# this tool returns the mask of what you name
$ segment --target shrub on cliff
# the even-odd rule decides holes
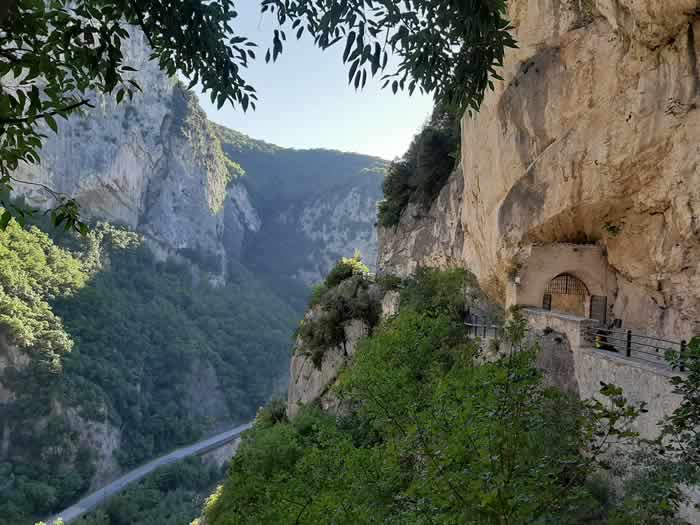
[[[358,251],[352,258],[347,258],[343,257],[331,270],[324,281],[325,287],[329,289],[337,286],[345,280],[355,275],[366,277],[369,275],[369,269],[362,261],[361,256]]]
[[[310,303],[311,310],[298,326],[297,335],[300,339],[303,350],[309,352],[316,367],[320,369],[325,352],[344,343],[346,323],[352,320],[363,320],[370,329],[376,325],[380,316],[380,305],[377,298],[371,292],[371,278],[368,267],[362,262],[360,254],[356,253],[352,258],[342,258],[329,273],[323,283],[315,286],[312,292]]]
[[[459,268],[443,271],[422,267],[417,270],[413,277],[407,279],[401,290],[400,299],[401,308],[408,308],[423,313],[429,313],[434,314],[443,313],[457,320],[463,320],[467,304],[466,289],[475,285],[475,277],[466,270]]]
[[[388,170],[383,184],[384,198],[378,205],[378,221],[380,225],[387,227],[398,225],[403,212],[410,203],[415,203],[425,209],[429,208],[446,183],[454,169],[459,156],[460,142],[460,126],[458,116],[451,111],[441,108],[436,108],[432,116],[420,133],[416,135],[404,156],[391,164]]]

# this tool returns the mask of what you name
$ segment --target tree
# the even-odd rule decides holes
[[[134,25],[143,32],[161,69],[171,76],[178,72],[189,80],[189,89],[198,84],[210,95],[212,102],[255,109],[257,98],[255,90],[242,76],[243,71],[256,56],[256,44],[234,30],[235,0],[208,1],[204,0],[18,0],[5,4],[0,14],[0,201],[5,209],[0,219],[2,229],[14,218],[23,223],[29,210],[10,201],[15,179],[11,173],[22,163],[37,163],[47,127],[57,132],[57,120],[91,107],[94,93],[114,94],[117,103],[139,91],[134,68],[124,62],[123,43],[134,35],[128,28]],[[278,59],[290,30],[300,39],[307,32],[321,50],[344,43],[343,59],[348,68],[349,82],[357,88],[364,87],[368,77],[383,74],[384,86],[394,91],[419,89],[464,110],[476,111],[502,64],[505,48],[516,46],[504,17],[506,0],[341,0],[260,0],[261,11],[271,13],[279,23],[265,56],[267,62]],[[59,202],[52,214],[53,224],[85,233],[87,228],[81,221],[77,202],[44,186]],[[397,57],[398,65],[390,64],[389,55]]]
[[[666,418],[663,425],[660,454],[667,456],[672,463],[678,468],[677,481],[689,485],[697,485],[700,481],[700,337],[696,337],[691,340],[686,353],[671,353],[668,358],[674,368],[687,373],[673,377],[672,382],[675,394],[682,396],[681,404],[672,415]]]
[[[604,523],[608,494],[592,483],[592,475],[603,468],[611,443],[636,437],[629,426],[642,409],[630,406],[619,388],[604,384],[601,401],[582,402],[547,387],[534,362],[536,348],[528,349],[525,340],[526,321],[515,311],[505,333],[514,348],[522,348],[491,362],[484,359],[475,343],[465,336],[453,291],[457,273],[424,275],[430,282],[406,285],[416,288],[396,316],[383,322],[371,336],[359,344],[351,367],[340,371],[334,391],[344,401],[339,414],[324,414],[318,407],[306,406],[291,421],[269,408],[259,412],[253,429],[244,435],[242,444],[229,469],[229,479],[207,500],[203,515],[209,525],[274,523],[282,525],[369,524],[436,525],[582,524]]]

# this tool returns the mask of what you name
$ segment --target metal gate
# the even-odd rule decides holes
[[[556,294],[569,295],[588,296],[588,290],[585,284],[575,276],[565,273],[558,275],[549,282],[545,290],[545,294]]]
[[[595,295],[591,297],[590,308],[590,318],[605,323],[607,319],[607,296],[595,296]]]

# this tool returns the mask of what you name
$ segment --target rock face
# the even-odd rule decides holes
[[[700,151],[697,140],[700,129],[698,58],[700,22],[697,1],[661,2],[656,0],[579,2],[560,0],[533,2],[515,0],[508,9],[521,49],[508,53],[502,81],[487,98],[477,119],[463,119],[463,167],[465,175],[463,218],[465,232],[464,261],[485,284],[494,278],[503,281],[505,268],[524,244],[585,240],[605,244],[609,262],[618,275],[619,288],[615,312],[630,325],[653,327],[657,333],[682,338],[700,330],[700,286],[698,210],[700,206]]]
[[[362,338],[367,336],[369,331],[367,324],[360,320],[353,320],[345,325],[345,344],[334,348],[327,349],[324,353],[320,368],[316,367],[310,352],[305,351],[303,339],[298,340],[290,365],[290,376],[287,401],[287,413],[290,418],[297,414],[301,406],[318,401],[324,410],[333,410],[338,408],[339,401],[331,389],[336,382],[339,373],[350,361],[355,352],[358,343]],[[312,310],[307,313],[307,318],[311,318],[319,312]]]
[[[405,211],[399,224],[394,228],[379,227],[379,243],[381,247],[378,259],[379,268],[401,276],[410,275],[419,266],[426,266],[444,269],[462,265],[462,253],[464,241],[464,233],[462,227],[462,203],[464,187],[464,178],[460,168],[457,168],[441,191],[429,210],[425,211],[417,204],[411,202]]]
[[[362,258],[373,271],[376,267],[377,254],[377,232],[374,226],[377,202],[381,199],[381,190],[378,178],[366,176],[360,179],[357,185],[349,188],[343,187],[291,206],[274,218],[273,223],[285,230],[291,230],[303,236],[309,248],[305,256],[305,261],[296,271],[294,276],[309,285],[320,282],[340,258],[350,256],[357,250],[362,254]]]
[[[453,210],[436,218],[429,213],[417,227],[409,211],[394,234],[381,235],[380,263],[384,268],[405,271],[411,259],[429,264],[454,257],[454,246],[462,248],[460,263],[474,272],[489,295],[502,301],[510,267],[524,249],[532,244],[562,243],[600,243],[618,282],[612,312],[628,326],[678,340],[700,332],[700,148],[697,138],[700,134],[700,6],[696,0],[663,1],[659,0],[511,0],[508,11],[520,49],[507,51],[502,80],[487,96],[477,117],[464,117],[462,150],[463,190],[451,200],[461,199],[463,240],[452,242],[450,235],[432,225],[454,221]],[[441,237],[421,244],[413,242],[422,227]],[[456,183],[450,191],[459,191]]]

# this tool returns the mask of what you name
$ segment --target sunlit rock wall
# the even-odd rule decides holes
[[[520,48],[507,53],[503,82],[498,82],[476,118],[464,117],[462,159],[465,181],[463,197],[464,264],[476,273],[483,285],[505,281],[507,268],[522,247],[529,243],[568,242],[600,242],[606,246],[609,262],[618,274],[619,289],[614,312],[630,326],[644,328],[679,339],[700,331],[700,170],[699,51],[700,19],[696,0],[665,1],[549,0],[538,2],[513,0],[508,10]]]

